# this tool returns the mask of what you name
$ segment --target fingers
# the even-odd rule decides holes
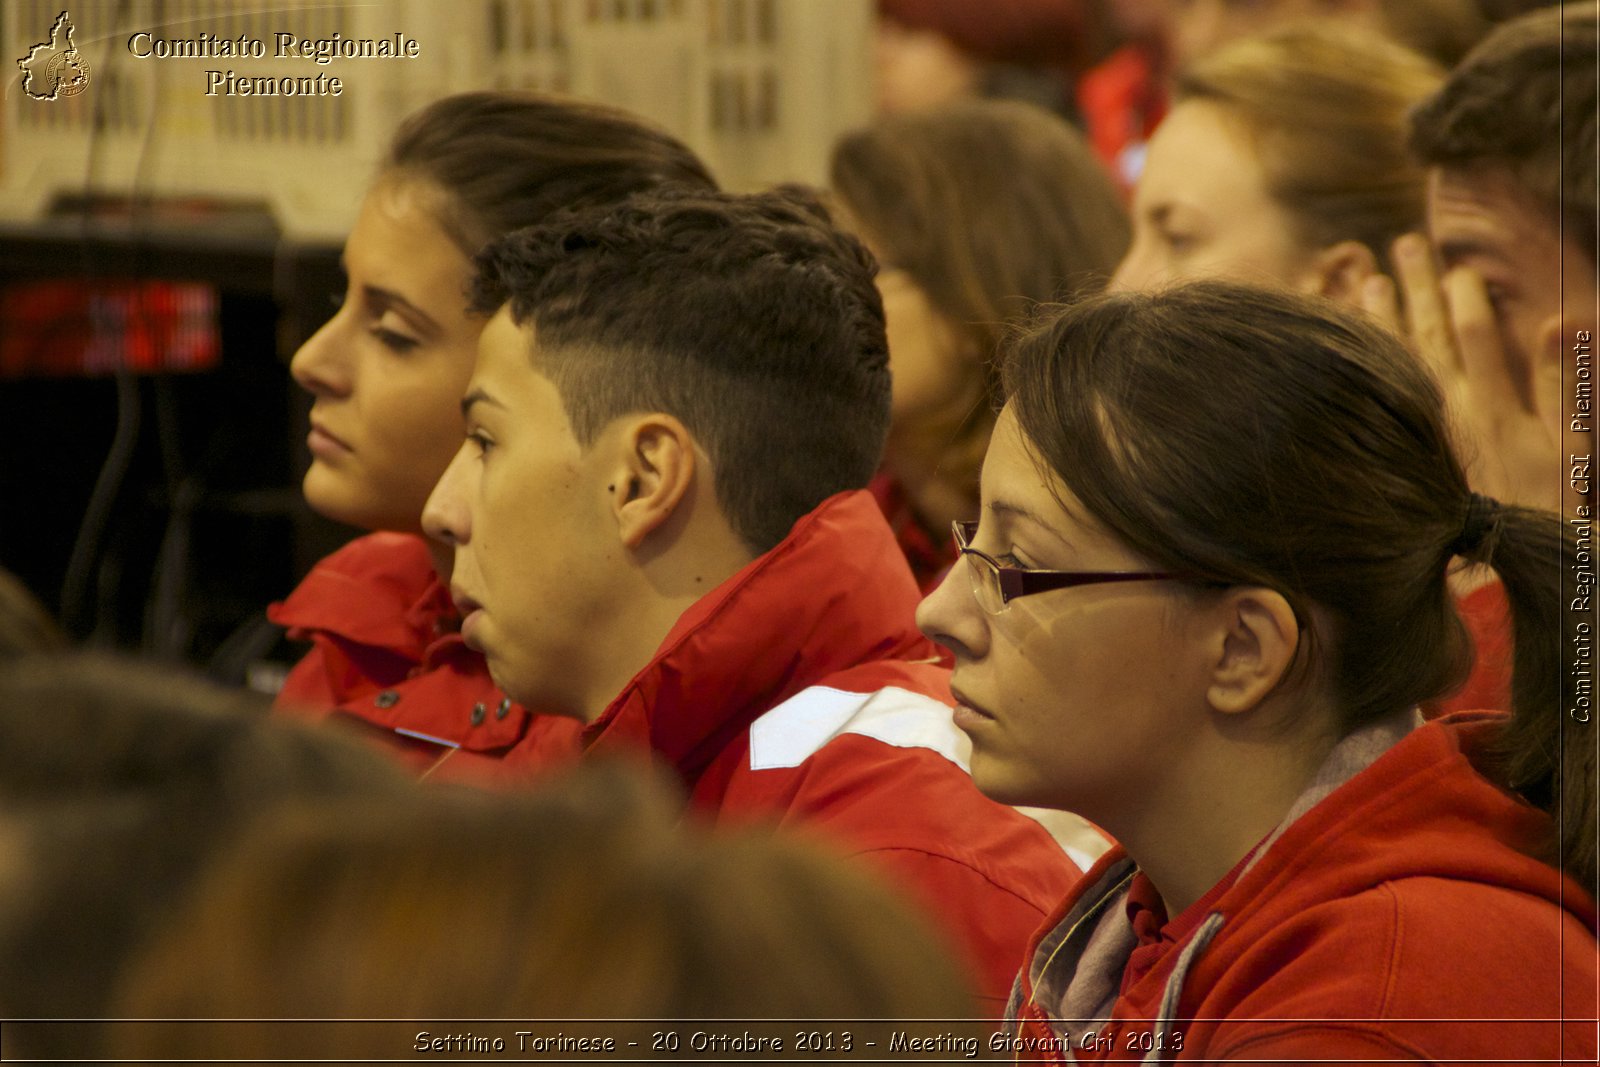
[[[1547,438],[1559,441],[1564,421],[1562,367],[1559,362],[1546,360],[1541,362],[1531,376],[1530,397],[1539,425],[1545,429]]]
[[[1481,276],[1471,268],[1459,267],[1446,274],[1442,286],[1447,316],[1456,340],[1456,348],[1467,391],[1474,408],[1493,423],[1513,422],[1528,414],[1526,366],[1505,348],[1494,311]]]
[[[1461,365],[1428,242],[1421,234],[1405,234],[1394,243],[1393,257],[1406,308],[1407,329],[1414,348],[1442,379],[1449,380],[1461,372]]]
[[[1373,274],[1364,281],[1360,293],[1360,304],[1363,310],[1402,338],[1406,337],[1406,328],[1402,316],[1398,292],[1392,279],[1382,274]]]

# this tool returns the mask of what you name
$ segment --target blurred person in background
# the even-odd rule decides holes
[[[874,81],[878,113],[892,115],[934,108],[977,96],[1021,99],[1068,115],[1072,114],[1071,79],[1106,52],[1107,17],[1100,0],[987,0],[979,5],[966,0],[878,0],[873,39]]]
[[[1428,170],[1427,234],[1407,234],[1393,246],[1399,287],[1384,277],[1369,280],[1364,306],[1405,334],[1443,382],[1475,487],[1496,499],[1560,512],[1579,525],[1594,520],[1592,358],[1600,317],[1596,312],[1597,152],[1597,4],[1587,1],[1539,11],[1506,23],[1485,40],[1412,115],[1411,145]],[[1481,669],[1451,706],[1508,706],[1507,671],[1491,666],[1510,641],[1504,585],[1482,569],[1461,576],[1462,609],[1479,641]],[[1540,762],[1518,759],[1513,781],[1535,781],[1543,773]],[[1570,605],[1575,612],[1589,605],[1580,587]],[[1536,720],[1522,720],[1518,728],[1549,728]],[[1547,735],[1546,751],[1558,751]]]
[[[1075,129],[1037,107],[1010,101],[966,101],[933,110],[884,118],[841,139],[832,155],[830,183],[844,223],[859,235],[881,264],[877,279],[887,322],[891,379],[891,418],[883,470],[872,486],[924,591],[931,589],[955,558],[947,536],[950,521],[972,514],[977,498],[978,472],[994,421],[998,385],[994,361],[1007,328],[1025,319],[1039,302],[1071,299],[1100,288],[1128,246],[1128,224],[1115,190]]]
[[[214,865],[185,914],[124,977],[117,1015],[145,1019],[411,1019],[406,1028],[324,1026],[301,1032],[264,1023],[202,1029],[176,1021],[127,1028],[118,1052],[125,1057],[382,1058],[421,1029],[464,1031],[426,1021],[501,1019],[604,1020],[966,1018],[974,1005],[947,944],[880,885],[814,844],[743,830],[714,831],[678,816],[682,799],[623,769],[589,767],[514,797],[432,793],[402,805],[333,800],[284,810],[257,826]],[[589,1033],[618,1035],[616,1026],[591,1026]]]
[[[1145,170],[1133,195],[1133,244],[1115,272],[1113,288],[1148,290],[1179,280],[1221,276],[1260,285],[1278,285],[1358,304],[1367,279],[1384,270],[1390,242],[1420,222],[1425,208],[1424,173],[1406,148],[1408,110],[1437,87],[1443,75],[1426,59],[1381,37],[1341,27],[1296,26],[1241,40],[1197,62],[1179,78],[1175,106],[1153,137]]]
[[[1593,338],[1600,329],[1595,310],[1597,217],[1597,28],[1600,6],[1589,0],[1531,13],[1498,28],[1412,116],[1411,144],[1428,171],[1428,227],[1397,242],[1395,252],[1406,315],[1402,318],[1394,286],[1375,281],[1368,307],[1407,332],[1447,386],[1474,453],[1474,478],[1485,492],[1532,506],[1568,511],[1595,503],[1576,457],[1594,456],[1592,397],[1586,413],[1578,404],[1593,365]]]
[[[291,374],[314,397],[309,438],[312,461],[302,486],[309,506],[330,519],[372,531],[324,559],[268,617],[314,647],[290,672],[278,704],[373,726],[415,767],[426,770],[458,747],[487,754],[517,746],[560,763],[576,753],[576,733],[567,720],[526,711],[493,685],[480,656],[462,644],[448,590],[448,566],[419,534],[422,505],[461,441],[460,403],[484,320],[469,313],[466,301],[472,256],[489,240],[566,208],[612,203],[633,192],[673,183],[715,188],[704,166],[680,142],[623,112],[603,106],[525,93],[477,92],[448,96],[417,111],[397,131],[344,247],[347,291],[335,314],[293,357]]]
[[[391,800],[412,787],[409,779],[382,756],[345,739],[269,716],[267,698],[244,691],[225,690],[174,669],[97,656],[73,655],[15,659],[0,674],[0,796],[8,861],[0,869],[0,1016],[17,1019],[92,1019],[106,1017],[116,972],[176,911],[196,872],[252,819],[290,799],[373,794]],[[18,1039],[32,1056],[89,1055],[95,1033],[66,1024],[52,1028],[31,1027]]]
[[[1172,62],[1179,75],[1188,65],[1243,37],[1252,36],[1295,22],[1337,23],[1374,31],[1423,54],[1445,68],[1455,65],[1489,29],[1489,23],[1476,0],[1168,0],[1172,7]]]
[[[1143,173],[1149,140],[1168,110],[1174,79],[1182,77],[1187,68],[1239,39],[1272,31],[1294,23],[1344,26],[1378,33],[1425,55],[1445,69],[1454,64],[1487,30],[1489,24],[1475,0],[1116,0],[1109,9],[1123,44],[1079,79],[1076,96],[1092,145],[1125,189],[1133,187]]]

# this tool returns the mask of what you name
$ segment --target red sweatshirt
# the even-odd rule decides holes
[[[1140,888],[1138,871],[1120,848],[1104,856],[1039,936],[1011,1006],[1018,1023],[1010,1049],[1018,1056],[1095,1061],[1157,1053],[1176,1060],[1515,1062],[1570,1060],[1593,1063],[1596,1056],[1597,957],[1595,904],[1577,884],[1528,854],[1548,827],[1548,818],[1479,776],[1466,755],[1500,719],[1462,714],[1415,728],[1396,722],[1362,730],[1335,749],[1321,779],[1293,813],[1220,887],[1170,923]]]

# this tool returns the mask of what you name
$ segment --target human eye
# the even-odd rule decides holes
[[[1497,316],[1503,316],[1507,305],[1514,301],[1515,295],[1509,287],[1488,280],[1484,287],[1485,295],[1492,309]]]
[[[416,348],[421,343],[415,339],[395,331],[375,326],[371,331],[372,336],[392,351],[398,354],[405,354]]]
[[[485,459],[494,446],[492,439],[480,429],[472,428],[466,434],[466,439],[476,447],[480,459]]]
[[[1197,238],[1193,234],[1168,227],[1161,227],[1157,232],[1159,238],[1165,247],[1173,253],[1182,254],[1192,251],[1197,243]]]
[[[381,344],[398,354],[405,354],[415,349],[421,344],[420,340],[411,333],[392,314],[386,313],[374,321],[369,328],[369,333]]]

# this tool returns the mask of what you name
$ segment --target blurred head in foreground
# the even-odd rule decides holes
[[[679,801],[615,767],[598,765],[526,797],[430,795],[408,804],[333,801],[280,812],[214,867],[186,917],[127,977],[118,1015],[147,1018],[666,1019],[962,1016],[972,1010],[958,975],[933,936],[880,887],[833,856],[753,830],[719,835],[677,820]],[[129,1055],[379,1055],[393,1038],[359,1026],[286,1036],[269,1025],[235,1025],[221,1035],[175,1023],[130,1031]],[[302,1037],[316,1046],[285,1047]]]

